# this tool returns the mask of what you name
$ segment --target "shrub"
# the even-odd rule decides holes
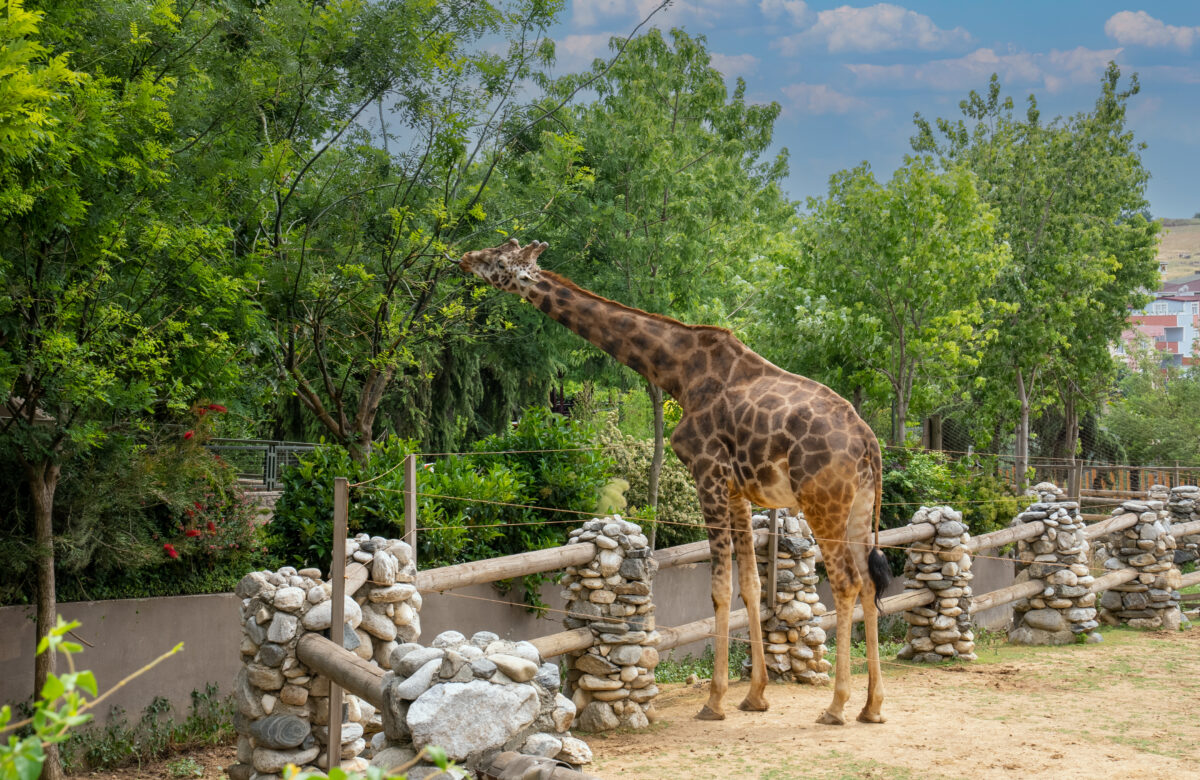
[[[630,484],[626,494],[629,516],[641,519],[645,534],[649,535],[651,525],[657,524],[656,547],[662,548],[706,539],[704,523],[694,482],[688,470],[669,447],[665,448],[663,466],[659,483],[658,507],[656,511],[650,510],[648,485],[654,445],[652,440],[635,438],[622,432],[611,416],[600,438],[615,464],[613,473]]]
[[[570,531],[596,509],[598,496],[611,477],[612,460],[598,447],[594,427],[534,407],[509,431],[475,442],[468,453],[442,457],[418,467],[418,559],[424,569],[563,545]],[[353,483],[372,481],[351,489],[348,530],[395,538],[403,533],[404,478],[401,463],[416,448],[412,441],[390,439],[376,446],[362,463],[353,463],[344,449],[331,444],[320,447],[282,475],[284,489],[268,531],[268,548],[291,563],[329,568],[332,530],[333,479],[343,475]],[[544,579],[535,575],[526,579],[526,597],[536,604],[536,585]]]
[[[168,440],[133,443],[113,440],[63,474],[56,496],[54,522],[59,601],[219,592],[230,590],[245,573],[268,563],[254,518],[254,509],[238,485],[234,471],[202,447],[195,435],[186,441],[175,431]],[[33,534],[29,518],[27,489],[20,482],[12,492],[0,491],[0,534],[0,604],[26,603],[33,592]],[[14,463],[0,463],[0,469],[12,475],[21,472]]]

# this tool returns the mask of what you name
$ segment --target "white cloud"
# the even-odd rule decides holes
[[[782,91],[789,99],[788,106],[806,114],[844,114],[854,110],[865,108],[867,104],[858,98],[838,92],[827,85],[819,84],[810,84],[801,82],[783,86]]]
[[[591,27],[598,24],[613,25],[624,25],[635,17],[634,24],[647,16],[662,0],[583,0],[572,4],[573,25],[576,29]]]
[[[971,35],[960,26],[948,31],[936,26],[930,17],[889,3],[880,3],[869,7],[857,8],[846,6],[819,12],[815,23],[803,32],[779,38],[772,44],[786,56],[794,55],[804,49],[823,46],[830,53],[854,51],[859,52],[876,52],[898,50],[914,50],[933,51],[950,49],[965,45],[971,41]]]
[[[806,25],[810,19],[810,13],[806,2],[802,0],[760,0],[760,9],[764,16],[773,21],[786,17],[796,26]]]
[[[568,35],[555,42],[556,70],[565,73],[579,72],[589,69],[596,58],[609,59],[612,55],[608,43],[615,33],[595,33],[593,34],[576,34]]]
[[[760,59],[750,54],[728,55],[713,52],[710,57],[712,67],[719,71],[727,78],[743,77],[753,73],[757,70]]]
[[[997,73],[1003,84],[1020,86],[1043,85],[1051,92],[1056,92],[1071,84],[1084,84],[1098,81],[1108,61],[1117,59],[1122,49],[1093,50],[1078,47],[1069,51],[1053,50],[1047,54],[1020,52],[999,53],[989,48],[982,48],[958,58],[935,60],[920,64],[882,66],[867,64],[851,64],[846,66],[864,83],[897,86],[921,86],[954,91],[981,88],[993,72]]]
[[[1143,11],[1134,12],[1130,11],[1121,11],[1109,18],[1104,27],[1105,33],[1119,43],[1125,45],[1131,44],[1158,47],[1170,46],[1183,50],[1189,49],[1195,40],[1200,40],[1200,27],[1188,27],[1169,25]]]

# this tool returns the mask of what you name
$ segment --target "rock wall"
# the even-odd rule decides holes
[[[819,685],[828,683],[831,664],[826,658],[826,632],[818,624],[819,618],[827,612],[817,593],[818,576],[815,562],[817,547],[811,531],[803,518],[781,513],[776,571],[776,590],[771,594],[768,587],[768,562],[765,555],[755,556],[762,585],[761,615],[765,645],[767,673],[770,679],[801,682]],[[763,513],[752,517],[753,529],[769,529],[769,517]],[[743,663],[743,676],[750,675],[750,661],[748,657]]]
[[[947,506],[919,507],[909,525],[931,525],[935,533],[929,541],[917,541],[909,546],[904,569],[906,591],[929,590],[935,599],[926,606],[915,607],[903,613],[908,626],[905,644],[897,654],[899,659],[923,662],[939,662],[954,658],[975,660],[973,631],[971,620],[972,578],[972,560],[967,547],[970,536],[961,514]]]
[[[1039,499],[1014,519],[1012,526],[1033,522],[1042,522],[1045,528],[1040,537],[1017,542],[1017,571],[1015,583],[1044,578],[1046,586],[1041,594],[1015,602],[1013,622],[1008,635],[1010,643],[1030,645],[1058,645],[1074,642],[1080,634],[1090,642],[1102,641],[1101,635],[1094,630],[1098,627],[1095,594],[1089,591],[1094,578],[1088,567],[1090,545],[1084,533],[1085,524],[1080,516],[1078,502],[1068,500],[1063,491],[1051,483],[1045,482],[1035,486],[1029,491]]]
[[[1171,523],[1162,500],[1142,501],[1127,501],[1112,511],[1114,516],[1135,515],[1138,523],[1128,529],[1108,535],[1105,541],[1105,570],[1115,570],[1131,567],[1138,570],[1138,577],[1129,583],[1109,588],[1100,599],[1101,617],[1107,624],[1125,623],[1133,627],[1178,629],[1181,621],[1179,583],[1180,573],[1174,563],[1176,541],[1169,531]]]
[[[622,727],[645,728],[654,717],[653,700],[658,691],[653,674],[660,658],[655,647],[659,642],[650,587],[658,567],[640,527],[617,516],[587,521],[582,527],[571,532],[568,544],[593,543],[598,551],[591,564],[566,568],[563,583],[567,614],[564,624],[568,629],[587,627],[595,637],[592,646],[584,652],[569,654],[568,680],[573,690],[572,700],[579,712],[579,728],[594,733]]]
[[[303,632],[329,632],[332,618],[332,584],[322,580],[320,570],[285,567],[275,572],[253,572],[242,579],[235,591],[242,600],[243,639],[240,648],[244,664],[235,681],[234,694],[237,705],[238,761],[226,771],[231,780],[273,780],[287,763],[316,768],[328,766],[328,710],[329,680],[308,670],[296,657],[296,646]],[[411,547],[402,541],[360,535],[347,541],[344,646],[363,658],[387,668],[398,639],[406,641],[419,637],[421,597],[414,585],[416,570]],[[382,717],[372,705],[346,692],[344,701],[348,722],[342,726],[342,744],[337,747],[346,769],[366,769],[367,762],[361,756],[371,735],[383,731]]]
[[[1166,498],[1169,518],[1174,525],[1200,520],[1200,487],[1188,485],[1174,487]],[[1200,556],[1200,534],[1176,538],[1175,564],[1179,564],[1197,560]]]

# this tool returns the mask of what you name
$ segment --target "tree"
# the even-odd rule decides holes
[[[1101,82],[1101,92],[1092,111],[1043,123],[1034,97],[1030,95],[1024,120],[1014,117],[1012,98],[1001,98],[999,81],[994,74],[985,97],[973,92],[960,105],[965,120],[938,119],[934,128],[918,114],[913,145],[917,151],[937,153],[946,165],[965,165],[977,175],[982,196],[998,212],[998,232],[1010,245],[1014,261],[998,278],[988,294],[1009,305],[1009,314],[997,321],[997,337],[985,355],[980,373],[992,379],[980,384],[977,402],[983,418],[991,418],[998,429],[1014,405],[1017,411],[1016,448],[1019,474],[1023,477],[1028,462],[1030,417],[1054,398],[1055,385],[1068,404],[1070,430],[1077,430],[1076,400],[1092,403],[1113,372],[1107,346],[1120,334],[1128,308],[1138,306],[1155,279],[1154,248],[1158,225],[1144,220],[1146,174],[1140,160],[1141,145],[1125,127],[1126,104],[1139,90],[1136,74],[1122,90],[1119,69],[1111,62]]]
[[[1188,465],[1200,465],[1200,372],[1172,366],[1161,366],[1161,355],[1148,344],[1144,344],[1142,349],[1134,351],[1134,369],[1126,373],[1119,385],[1119,392],[1110,402],[1104,422],[1109,430],[1118,437],[1133,463],[1141,465],[1181,463]]]
[[[993,240],[994,214],[977,194],[972,174],[961,168],[938,174],[929,159],[908,159],[887,184],[878,183],[866,164],[833,175],[827,198],[809,200],[810,213],[796,233],[797,254],[781,266],[773,286],[785,296],[802,290],[819,297],[821,316],[812,325],[847,353],[857,354],[855,363],[882,376],[890,389],[893,408],[889,439],[893,445],[902,445],[913,398],[924,396],[930,406],[959,387],[957,378],[974,367],[988,330],[984,320],[989,308],[984,293],[1009,262],[1007,249]]]
[[[192,221],[171,189],[174,131],[170,111],[178,83],[158,72],[146,55],[154,38],[188,37],[204,15],[185,21],[165,7],[115,4],[124,45],[112,47],[96,30],[114,22],[96,9],[63,4],[30,13],[17,2],[9,3],[0,32],[0,138],[0,280],[0,377],[4,414],[0,418],[0,443],[5,456],[22,463],[37,547],[38,637],[46,637],[55,622],[53,504],[60,477],[80,454],[102,443],[131,438],[152,419],[169,419],[213,391],[235,383],[234,340],[228,335],[250,322],[242,276],[226,264],[229,232],[223,225]],[[34,685],[38,691],[53,672],[53,654],[38,655]],[[62,775],[55,756],[49,756],[45,777]],[[80,64],[102,62],[105,70],[83,71]]]
[[[736,273],[735,265],[753,258],[775,225],[781,226],[791,210],[776,186],[786,172],[785,156],[766,159],[779,106],[747,104],[742,81],[729,95],[722,75],[711,66],[704,39],[672,29],[669,43],[656,29],[631,41],[623,54],[611,67],[598,62],[591,72],[565,78],[550,88],[551,99],[576,92],[586,82],[598,94],[594,102],[575,106],[566,126],[580,146],[579,160],[594,179],[583,196],[565,200],[557,210],[556,256],[566,258],[571,273],[596,290],[637,308],[684,318],[706,308],[710,318],[734,307],[713,303],[726,297],[723,285]],[[658,387],[646,384],[654,413],[655,450],[650,475],[650,503],[655,506],[664,450],[663,393]]]

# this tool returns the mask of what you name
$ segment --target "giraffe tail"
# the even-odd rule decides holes
[[[879,541],[881,514],[882,484],[882,464],[880,450],[876,446],[869,455],[875,491],[874,511],[875,517],[875,531],[874,545],[868,556],[867,565],[869,576],[875,588],[874,602],[880,608],[881,593],[888,587],[892,578],[890,567],[884,554],[879,547]]]

